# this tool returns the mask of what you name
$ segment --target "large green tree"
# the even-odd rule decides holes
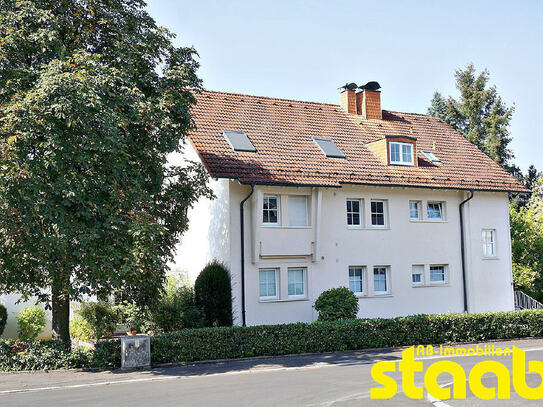
[[[69,302],[87,295],[105,296],[117,290],[141,305],[152,303],[163,284],[168,262],[180,235],[187,227],[186,210],[202,195],[210,195],[205,172],[200,165],[192,163],[180,166],[168,166],[167,155],[181,150],[187,133],[193,127],[189,109],[195,101],[189,88],[200,88],[194,49],[173,46],[171,33],[157,25],[145,10],[145,2],[138,0],[0,0],[0,292],[21,292],[25,297],[35,296],[52,307],[54,336],[69,341]]]
[[[515,107],[507,107],[497,92],[496,87],[488,83],[490,78],[488,70],[477,73],[473,64],[468,64],[465,69],[457,69],[455,73],[456,87],[460,94],[460,98],[456,99],[451,96],[445,98],[440,92],[435,92],[431,101],[431,105],[428,110],[428,114],[439,117],[452,126],[478,147],[497,163],[508,170],[509,160],[513,158],[513,154],[508,147],[512,137],[509,132],[509,126]]]

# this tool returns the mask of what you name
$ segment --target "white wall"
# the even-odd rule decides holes
[[[462,276],[460,250],[459,204],[466,196],[466,192],[409,188],[345,186],[339,189],[322,189],[322,208],[319,212],[316,204],[318,189],[267,187],[256,187],[250,207],[246,209],[246,301],[247,323],[251,325],[316,320],[317,314],[311,307],[319,294],[329,288],[348,285],[348,266],[366,266],[366,294],[359,299],[360,308],[359,317],[388,317],[424,313],[463,312]],[[511,281],[511,254],[509,236],[507,195],[502,193],[476,193],[474,198],[466,207],[466,234],[469,308],[473,312],[513,309]],[[261,227],[261,204],[264,193],[291,194],[307,194],[311,196],[312,206],[311,223],[310,228]],[[370,225],[369,205],[371,198],[388,200],[389,228],[383,230],[367,229],[347,229],[345,205],[346,198],[364,198],[366,225]],[[239,218],[236,205],[249,191],[249,187],[230,182],[231,225],[231,263],[235,283],[239,283]],[[422,200],[424,212],[428,200],[445,202],[446,218],[445,222],[409,221],[409,200]],[[429,281],[429,264],[444,264],[448,266],[448,280],[446,284],[414,287],[410,281],[413,264],[425,264],[427,281]],[[258,268],[280,268],[280,297],[279,301],[265,302],[259,300]],[[287,297],[287,267],[307,267],[308,296],[306,300],[289,301]],[[372,266],[389,265],[391,291],[390,295],[378,296],[372,295]],[[482,227],[497,229],[499,259],[483,260],[481,231]],[[288,256],[279,256],[278,248],[284,248]],[[236,300],[235,306],[239,315],[240,303]],[[312,247],[312,255],[307,255],[307,247]],[[238,297],[242,294],[238,287],[236,291]]]

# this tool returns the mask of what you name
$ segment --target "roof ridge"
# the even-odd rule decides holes
[[[330,106],[340,108],[340,105],[331,103],[320,102],[308,101],[293,99],[278,98],[266,96],[253,95],[240,93],[211,90],[204,89],[200,92],[203,93],[205,92],[210,93],[214,93],[235,96],[246,97],[250,97],[262,99],[274,100],[286,102],[306,103],[311,104]]]
[[[242,93],[221,91],[215,90],[203,89],[199,92],[204,93],[211,93],[234,96],[239,97],[249,97],[261,99],[272,100],[286,102],[291,102],[330,106],[332,107],[339,108],[340,111],[344,112],[339,104],[320,102],[311,101],[296,99],[281,98],[266,96],[248,94]],[[414,115],[434,118],[439,120],[439,118],[428,114],[412,112],[405,112],[393,110],[385,109],[381,110],[388,113]]]

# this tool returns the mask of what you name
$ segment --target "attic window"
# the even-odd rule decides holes
[[[325,155],[330,158],[345,158],[345,156],[342,152],[331,139],[321,138],[313,138],[313,140]]]
[[[234,151],[247,152],[256,152],[256,150],[252,143],[245,133],[240,131],[222,130],[223,135],[231,147]]]
[[[422,151],[423,155],[429,160],[434,163],[438,163],[441,161],[430,151]]]

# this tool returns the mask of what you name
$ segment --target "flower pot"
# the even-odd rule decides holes
[[[137,335],[137,331],[130,331],[126,333],[128,334],[126,335],[131,336],[135,336]]]

